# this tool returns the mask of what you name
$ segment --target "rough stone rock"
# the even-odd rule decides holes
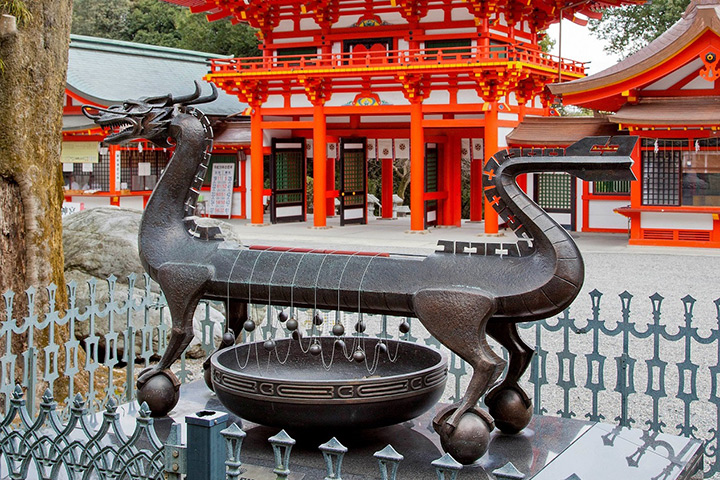
[[[118,278],[118,282],[127,283],[127,276],[132,273],[141,274],[143,270],[138,255],[138,234],[142,211],[133,209],[110,206],[87,209],[67,216],[63,218],[63,246],[65,257],[65,270],[78,270],[99,278],[106,278],[112,274]],[[220,220],[208,218],[198,218],[198,223],[208,226],[219,226],[226,240],[242,243],[234,233],[230,225]]]

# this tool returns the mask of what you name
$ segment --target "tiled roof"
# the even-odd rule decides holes
[[[718,113],[720,109],[720,97],[686,97],[642,98],[638,104],[626,104],[614,115],[609,116],[611,122],[625,125],[654,126],[660,125],[717,126],[720,122],[720,117]]]
[[[533,117],[527,116],[506,138],[508,145],[513,146],[534,146],[538,147],[551,146],[566,146],[576,142],[587,136],[596,136],[617,135],[617,125],[610,123],[607,117]]]
[[[178,95],[191,93],[194,89],[194,81],[201,81],[204,95],[210,92],[210,85],[201,79],[209,70],[209,59],[214,58],[222,58],[222,55],[77,35],[71,35],[67,80],[68,89],[86,99],[102,105],[109,105],[121,102],[126,99],[169,94]],[[203,112],[209,115],[227,115],[240,112],[248,106],[220,90],[218,99],[202,106]]]

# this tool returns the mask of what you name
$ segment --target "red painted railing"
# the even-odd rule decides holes
[[[519,62],[556,72],[560,69],[563,74],[583,75],[585,71],[585,63],[562,58],[532,49],[513,46],[494,46],[456,47],[437,49],[366,51],[360,54],[352,52],[282,56],[251,57],[211,60],[211,74],[235,73],[258,74],[271,71],[275,74],[290,73],[288,74],[311,73],[315,70],[333,69],[338,71],[349,70],[356,72],[358,68],[391,67],[418,69],[443,65],[449,68],[477,67],[492,64],[502,65],[512,62]]]

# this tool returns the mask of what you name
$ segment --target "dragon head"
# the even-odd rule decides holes
[[[146,139],[161,147],[168,147],[173,146],[169,139],[169,129],[175,110],[175,106],[184,106],[209,102],[217,99],[217,88],[211,83],[212,92],[209,96],[201,97],[201,85],[196,80],[193,94],[174,98],[170,94],[162,96],[150,97],[145,97],[135,100],[127,100],[122,103],[105,108],[87,105],[82,106],[82,113],[108,132],[104,141],[111,144],[117,144],[135,139]]]

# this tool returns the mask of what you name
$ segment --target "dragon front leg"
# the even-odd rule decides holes
[[[457,460],[463,463],[472,463],[484,454],[489,444],[489,433],[494,427],[491,416],[477,408],[477,403],[503,372],[505,361],[494,353],[486,341],[486,325],[496,308],[494,298],[490,295],[480,290],[468,288],[422,290],[415,295],[413,302],[416,315],[432,335],[472,366],[473,373],[462,400],[457,404],[441,411],[432,423],[441,438],[443,448]]]
[[[157,279],[166,297],[172,320],[171,335],[166,349],[157,365],[142,372],[137,381],[138,393],[138,401],[147,403],[153,416],[164,416],[176,405],[179,398],[179,382],[169,368],[182,354],[193,338],[193,316],[198,303],[205,291],[205,286],[213,273],[208,266],[167,263],[159,267]]]

